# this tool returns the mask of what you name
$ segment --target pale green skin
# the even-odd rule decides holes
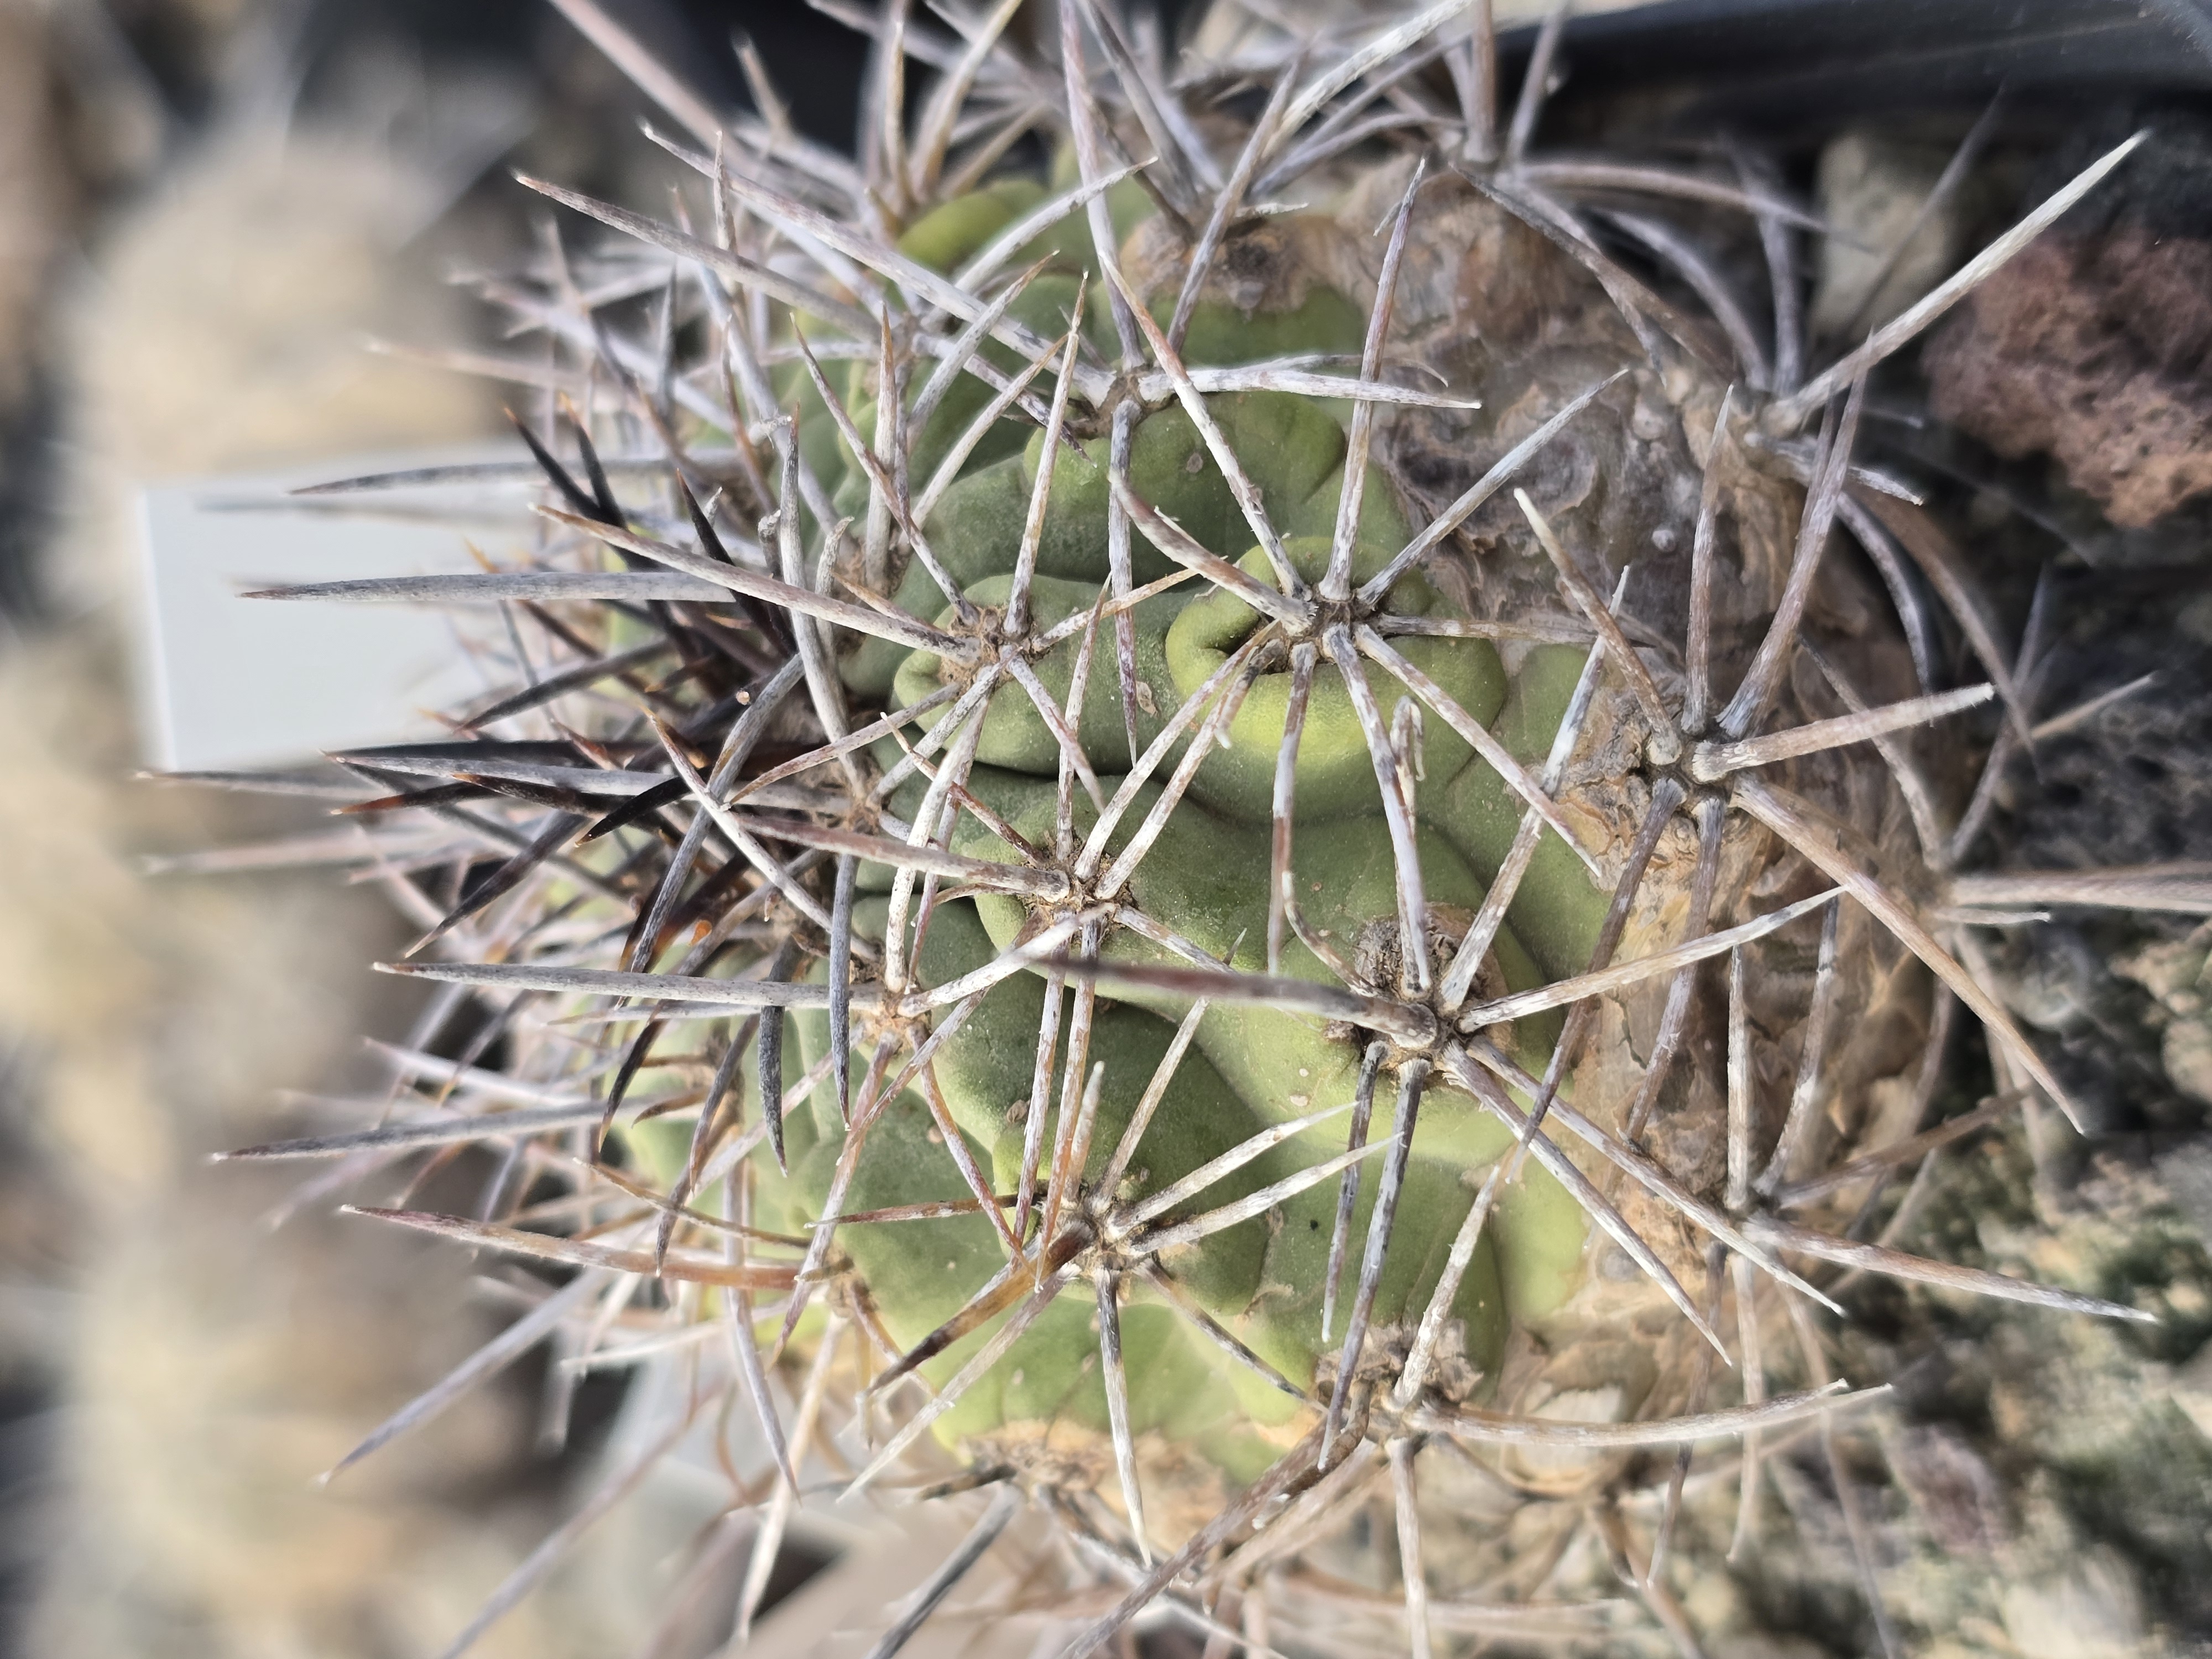
[[[1264,971],[1270,802],[1290,682],[1282,670],[1261,677],[1132,878],[1128,894],[1147,914],[1243,970]],[[1207,1011],[1123,1182],[1123,1197],[1158,1188],[1266,1127],[1352,1098],[1360,1044],[1328,1036],[1318,1018],[1218,1004]],[[1257,1218],[1161,1260],[1205,1308],[1293,1383],[1307,1389],[1342,1332],[1380,1159],[1365,1165],[1332,1341],[1319,1325],[1339,1182],[1323,1181]],[[1316,677],[1298,764],[1293,864],[1304,916],[1352,955],[1364,927],[1395,919],[1393,861],[1372,766],[1340,677],[1325,662]],[[1139,1297],[1123,1310],[1123,1342],[1133,1427],[1194,1449],[1235,1480],[1256,1476],[1279,1452],[1267,1433],[1299,1410],[1170,1310]],[[1493,1376],[1508,1328],[1555,1310],[1578,1282],[1586,1232],[1579,1208],[1557,1182],[1532,1166],[1501,1198],[1454,1304],[1471,1364]],[[1482,1175],[1509,1146],[1509,1133],[1462,1092],[1434,1086],[1426,1094],[1373,1317],[1379,1326],[1419,1316]],[[1091,1287],[1073,1284],[938,1426],[948,1443],[997,1433],[1107,1431]],[[1342,484],[1346,438],[1324,405],[1272,392],[1211,397],[1207,404],[1310,580],[1325,565]],[[951,1115],[1000,1192],[1016,1185],[1045,982],[1025,971],[1001,981],[937,1055],[935,1073]],[[840,1228],[838,1235],[893,1340],[915,1344],[957,1312],[1006,1262],[990,1224],[969,1217]],[[1418,805],[1428,902],[1472,915],[1519,825],[1522,805],[1457,734],[1429,714]],[[1511,683],[1487,641],[1401,638],[1397,647],[1526,761],[1541,757],[1562,715],[1583,653],[1540,647]],[[1037,434],[1018,453],[979,453],[926,526],[950,578],[979,605],[1003,607],[1042,445]],[[1245,605],[1193,580],[1136,610],[1137,671],[1151,696],[1137,735],[1144,744],[1258,622]],[[1516,989],[1585,968],[1605,903],[1571,853],[1548,832],[1498,940],[1498,965]],[[1267,582],[1269,569],[1187,415],[1170,406],[1136,428],[1133,487],[1210,548]],[[1058,462],[1030,606],[1047,624],[1094,605],[1109,574],[1103,440]],[[1058,750],[1025,696],[1010,686],[992,696],[969,788],[1032,842],[1051,843]],[[1090,1055],[1107,1066],[1086,1176],[1101,1173],[1188,1005],[1174,997],[1115,989],[1099,997]],[[872,1119],[844,1212],[969,1196],[912,1091]],[[818,1216],[845,1134],[826,1088],[787,1119],[789,1178],[761,1159],[760,1220],[795,1233]],[[987,963],[1012,943],[1025,916],[1018,901],[990,896],[939,903],[915,965],[923,983],[941,983]],[[908,234],[915,256],[949,268],[1036,198],[1024,185],[951,204]],[[1078,730],[1109,798],[1127,765],[1127,743],[1109,626],[1100,630]],[[1338,1117],[1269,1152],[1165,1218],[1200,1214],[1343,1151],[1347,1118]],[[853,690],[905,705],[942,684],[939,659],[868,641],[842,663]],[[1385,480],[1371,473],[1364,494],[1356,574],[1364,579],[1408,538]],[[1285,318],[1240,332],[1215,318],[1212,361],[1316,347]],[[791,1084],[822,1055],[827,1021],[799,1015],[784,1064]],[[915,615],[949,613],[949,599],[915,561],[903,575],[897,602]],[[1524,1064],[1540,1071],[1559,1030],[1556,1016],[1522,1022],[1511,1038]],[[1012,861],[1012,849],[963,814],[951,845],[964,855]],[[1032,665],[1046,686],[1064,700],[1075,654],[1072,641]],[[1440,602],[1418,574],[1398,583],[1388,608],[1425,615]],[[987,1326],[922,1367],[941,1383],[988,1337]],[[1168,961],[1157,946],[1119,931],[1103,947],[1113,960]],[[1321,961],[1291,939],[1279,971],[1334,984]],[[1139,584],[1176,568],[1139,536],[1132,540]],[[1173,758],[1118,825],[1117,847],[1141,823]],[[1370,1135],[1387,1138],[1394,1086],[1384,1076]],[[886,905],[864,897],[855,925],[879,938]],[[891,871],[863,864],[863,893],[886,893]],[[1370,670],[1386,710],[1403,689]],[[902,814],[919,808],[918,780],[894,804]],[[1079,837],[1097,816],[1077,792]],[[856,1032],[855,1081],[869,1056]]]

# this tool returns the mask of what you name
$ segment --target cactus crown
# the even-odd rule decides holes
[[[1335,1611],[1422,1650],[1475,1618],[1463,1592],[1503,1535],[1428,1488],[1438,1457],[1488,1468],[1507,1502],[1589,1516],[1662,1626],[1681,1621],[1659,1576],[1693,1443],[1740,1449],[1748,1514],[1761,1430],[1853,1404],[1807,1334],[1831,1264],[2124,1317],[2130,1309],[1911,1257],[1851,1234],[1917,1126],[1845,1099],[1880,1085],[1926,1103],[1952,1002],[1983,1022],[2002,1079],[2063,1104],[2063,1089],[1951,942],[1974,823],[1914,770],[1918,728],[2013,688],[1931,521],[1850,464],[1866,374],[1909,326],[1800,382],[1725,304],[1709,320],[1662,296],[1710,281],[1676,234],[1620,214],[1651,283],[1588,229],[1584,197],[1713,202],[1778,231],[1801,216],[1764,183],[1528,155],[1553,31],[1502,144],[1487,112],[1494,44],[1453,3],[1325,53],[1274,40],[1170,87],[1151,45],[1091,0],[1061,0],[1055,54],[1034,58],[1005,36],[1012,4],[941,40],[895,0],[876,33],[875,118],[858,166],[795,137],[765,88],[759,118],[725,125],[656,70],[640,73],[704,148],[662,140],[697,179],[678,223],[534,185],[631,246],[554,263],[526,313],[574,349],[557,419],[520,425],[548,486],[538,550],[483,575],[318,585],[283,597],[507,605],[554,647],[444,743],[353,752],[373,858],[421,873],[404,891],[428,930],[404,971],[458,988],[425,1021],[424,1048],[471,1005],[488,1016],[452,1059],[404,1063],[465,1109],[264,1156],[499,1139],[572,1194],[486,1219],[374,1213],[580,1270],[544,1328],[599,1291],[727,1346],[674,1348],[672,1438],[716,1400],[749,1399],[768,1473],[740,1626],[760,1596],[811,1446],[857,1459],[853,1490],[893,1480],[1000,1492],[880,1652],[890,1652],[1030,1498],[1085,1540],[1115,1589],[1064,1650],[1093,1652],[1140,1613],[1225,1636],[1228,1600],[1293,1574],[1379,1484],[1394,1494],[1402,1601]],[[1911,562],[1934,575],[1991,684],[1942,691]],[[1663,1492],[1655,1530],[1624,1531],[1623,1494]],[[2030,218],[2022,241],[2118,162],[2117,151]],[[1055,146],[1048,177],[1004,160],[1033,131]],[[641,56],[596,8],[569,2],[625,64]],[[910,54],[939,73],[904,123]],[[1258,76],[1263,107],[1215,98]],[[1828,547],[1840,527],[1875,580]]]

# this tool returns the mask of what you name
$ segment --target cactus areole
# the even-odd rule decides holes
[[[1754,178],[1531,161],[1525,120],[1500,147],[1478,91],[1492,60],[1449,5],[1332,62],[1278,44],[1256,102],[1223,70],[1172,90],[1103,14],[1072,2],[1048,59],[979,24],[904,125],[879,121],[856,167],[764,118],[724,128],[657,82],[699,141],[678,224],[535,185],[619,237],[530,275],[565,367],[529,441],[545,534],[482,575],[294,588],[283,596],[506,605],[516,683],[459,718],[453,739],[341,756],[378,791],[365,822],[430,931],[400,970],[450,982],[413,1069],[460,1109],[280,1152],[500,1139],[569,1195],[503,1180],[489,1219],[378,1212],[483,1246],[567,1262],[599,1289],[573,1316],[659,1321],[688,1407],[747,1401],[763,1524],[738,1618],[750,1620],[808,1460],[826,1446],[850,1487],[1009,1484],[1120,1565],[1108,1612],[1068,1637],[1087,1653],[1142,1612],[1218,1633],[1222,1595],[1322,1548],[1377,1491],[1393,1494],[1404,1597],[1365,1613],[1429,1651],[1431,1597],[1457,1595],[1595,1492],[1653,1496],[1625,1559],[1664,1553],[1691,1446],[1742,1457],[1748,1527],[1760,1432],[1870,1397],[1790,1335],[1829,1316],[1839,1266],[2115,1316],[2131,1310],[1863,1243],[1848,1231],[1928,1109],[1931,1040],[1954,1001],[1984,1022],[2000,1076],[2064,1105],[2057,1080],[1960,958],[1943,744],[1955,716],[2010,687],[2001,657],[1942,683],[1918,575],[1942,561],[1934,521],[1851,462],[1867,372],[1903,335],[1808,377],[1743,324],[1673,233],[1645,234],[1643,265],[1587,231],[1586,189],[1787,227],[1803,216]],[[1361,109],[1439,48],[1468,98],[1415,125],[1361,126]],[[1445,1455],[1489,1471],[1483,1504],[1456,1504],[1424,1476]],[[878,107],[901,108],[902,24],[878,40]],[[948,1565],[940,1595],[1009,1521],[1006,1498]],[[2022,241],[2118,162],[2124,146],[2030,217]],[[1955,581],[1937,580],[1973,653],[1987,633]],[[1034,126],[1058,160],[1033,177],[1007,159]]]

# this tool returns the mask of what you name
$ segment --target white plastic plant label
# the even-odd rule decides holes
[[[349,745],[441,734],[429,711],[465,704],[491,684],[475,652],[457,648],[453,617],[428,606],[246,598],[251,591],[302,583],[459,572],[479,568],[469,549],[472,539],[491,555],[531,532],[526,505],[531,482],[508,450],[477,450],[343,458],[284,471],[167,483],[142,491],[139,513],[143,582],[138,619],[137,676],[143,752],[149,765],[169,771],[292,765]],[[300,495],[300,487],[407,470],[466,468],[468,476],[410,488]]]

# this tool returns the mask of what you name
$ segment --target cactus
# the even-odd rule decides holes
[[[796,138],[777,111],[726,126],[658,70],[639,73],[702,147],[663,139],[696,181],[677,223],[532,185],[646,250],[547,270],[539,323],[577,343],[599,410],[522,428],[546,487],[541,547],[484,574],[294,587],[276,597],[516,607],[556,650],[438,743],[349,752],[375,860],[447,878],[404,886],[428,931],[398,971],[449,986],[407,1068],[465,1109],[255,1155],[367,1154],[484,1139],[570,1195],[508,1180],[495,1221],[379,1208],[369,1214],[578,1269],[526,1334],[578,1318],[600,1287],[666,1325],[682,1401],[663,1440],[722,1401],[749,1401],[768,1462],[738,1628],[758,1604],[810,1451],[839,1435],[854,1495],[888,1482],[999,1493],[878,1652],[890,1653],[1029,1502],[1085,1540],[1114,1590],[1063,1648],[1090,1654],[1142,1615],[1219,1638],[1382,1492],[1395,1521],[1395,1599],[1328,1604],[1365,1643],[1430,1653],[1486,1618],[1474,1587],[1586,1523],[1661,1629],[1688,1628],[1664,1571],[1696,1446],[1739,1460],[1739,1535],[1756,1535],[1761,1436],[1877,1398],[1879,1378],[1833,1379],[1817,1335],[1839,1267],[2124,1320],[2134,1308],[1864,1243],[1853,1221],[1917,1156],[1954,1007],[1986,1030],[2002,1110],[2066,1092],[1978,974],[1965,927],[1976,905],[2035,903],[2043,877],[1964,872],[1950,719],[1993,699],[2019,717],[2010,666],[1929,517],[1850,460],[1869,370],[2122,161],[2122,145],[1869,347],[1802,378],[1727,305],[1691,315],[1583,231],[1583,195],[1691,196],[1776,229],[1796,212],[1767,188],[1651,166],[1531,159],[1548,43],[1502,145],[1487,114],[1493,43],[1448,3],[1340,52],[1271,59],[1265,108],[1184,95],[1102,7],[1062,0],[1054,63],[977,23],[907,125],[903,55],[925,31],[896,3],[876,38],[876,116],[858,166]],[[1439,46],[1465,111],[1421,88],[1418,128],[1362,120],[1378,88]],[[1914,564],[1944,597],[1987,682],[1943,690]],[[1666,289],[1713,295],[1711,274],[1675,232],[1628,215]],[[1603,1607],[1550,1612],[1594,1644],[1620,1635]],[[629,65],[641,54],[595,7],[563,0]],[[1036,127],[1056,160],[1034,177],[1004,158]]]

